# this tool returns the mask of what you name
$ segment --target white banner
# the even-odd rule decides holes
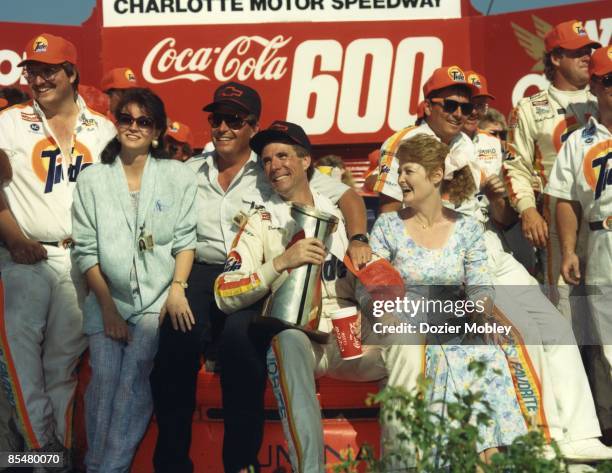
[[[461,0],[103,0],[103,11],[104,27],[233,24],[287,22],[319,22],[397,20],[447,19],[461,17]]]

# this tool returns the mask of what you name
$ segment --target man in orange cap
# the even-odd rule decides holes
[[[118,104],[121,99],[124,90],[130,88],[139,87],[138,81],[132,69],[125,67],[113,68],[105,74],[101,82],[101,90],[107,94],[110,98],[109,111],[111,116],[114,116],[115,111]]]
[[[589,38],[581,22],[570,20],[557,25],[546,35],[544,60],[546,77],[551,83],[548,89],[521,100],[511,114],[507,146],[508,155],[503,167],[504,177],[511,203],[520,215],[524,236],[535,246],[542,249],[541,254],[543,278],[548,287],[549,296],[567,318],[572,318],[569,303],[569,291],[566,285],[558,285],[560,273],[560,251],[555,222],[555,201],[534,191],[534,187],[541,189],[546,185],[552,166],[563,143],[574,130],[584,125],[588,117],[596,113],[596,102],[587,87],[589,80],[588,68],[592,49],[601,45]],[[581,254],[582,245],[578,246]]]
[[[495,304],[519,332],[524,342],[523,357],[530,360],[522,366],[527,378],[538,382],[527,381],[535,405],[528,415],[535,415],[542,428],[558,441],[563,457],[569,460],[588,461],[612,458],[612,451],[596,440],[601,434],[588,381],[570,325],[541,292],[537,283],[519,262],[504,250],[494,228],[488,224],[488,217],[482,210],[482,204],[473,198],[455,210],[478,219],[487,225],[485,236],[489,266],[496,289]],[[381,149],[378,181],[374,189],[385,196],[386,202],[383,212],[398,209],[404,191],[398,186],[398,161],[395,155],[402,141],[421,133],[433,136],[450,146],[449,161],[458,168],[468,166],[476,183],[492,202],[496,198],[497,189],[488,189],[476,156],[474,144],[462,130],[466,120],[473,110],[471,95],[479,93],[479,89],[466,81],[466,74],[457,66],[438,68],[424,85],[423,91],[426,98],[425,123],[417,127],[409,127],[399,131],[386,140]],[[439,231],[433,223],[429,228],[434,232]]]
[[[79,358],[87,343],[82,331],[81,298],[85,289],[82,277],[76,274],[71,265],[71,218],[72,192],[80,171],[97,160],[103,148],[117,134],[114,125],[103,116],[89,110],[77,91],[79,79],[76,48],[72,43],[60,37],[44,33],[33,38],[25,47],[25,58],[20,64],[34,100],[3,110],[0,114],[0,158],[8,160],[11,176],[4,182],[0,212],[0,239],[5,243],[0,249],[0,269],[4,286],[4,310],[0,315],[1,365],[7,397],[16,409],[19,429],[28,450],[59,451],[71,448],[72,403],[77,382],[74,372]],[[69,470],[69,455],[65,455],[65,468]]]
[[[563,146],[553,166],[545,193],[557,199],[557,222],[562,251],[561,275],[568,284],[577,285],[584,279],[587,286],[597,290],[586,291],[595,327],[593,339],[585,343],[603,345],[604,363],[607,370],[595,386],[602,428],[608,439],[612,440],[612,311],[612,225],[612,152],[612,45],[595,51],[590,62],[591,89],[598,101],[598,113],[590,117],[586,125],[571,135]],[[577,252],[576,234],[581,220],[581,215],[588,234],[586,249],[586,270],[584,275]]]
[[[171,121],[168,126],[165,137],[166,150],[173,159],[181,161],[185,161],[193,155],[193,151],[192,147],[193,143],[193,138],[190,128],[185,124],[175,121]]]

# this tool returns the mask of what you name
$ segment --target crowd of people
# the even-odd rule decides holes
[[[414,392],[421,374],[432,380],[426,393],[435,411],[461,394],[467,386],[480,388],[492,409],[492,424],[479,426],[478,450],[484,462],[537,424],[548,440],[555,440],[566,461],[589,462],[612,459],[612,395],[612,270],[612,206],[610,161],[612,125],[612,48],[590,40],[579,21],[561,22],[546,35],[544,61],[549,88],[519,102],[506,125],[503,115],[490,107],[493,97],[483,74],[453,66],[438,67],[425,83],[417,123],[392,134],[376,154],[365,184],[379,195],[379,216],[368,236],[366,207],[340,157],[327,155],[316,163],[311,139],[300,125],[278,119],[265,128],[259,124],[263,105],[257,90],[236,81],[220,85],[204,108],[213,140],[197,155],[190,127],[167,117],[162,98],[140,84],[130,68],[115,68],[103,77],[100,96],[80,84],[76,47],[64,38],[40,33],[27,44],[21,66],[33,98],[0,99],[0,216],[0,268],[5,304],[0,316],[0,450],[64,453],[65,465],[48,471],[72,471],[72,428],[77,364],[87,348],[92,374],[85,396],[88,472],[127,472],[153,413],[159,430],[152,462],[155,473],[194,472],[190,454],[197,379],[203,361],[220,375],[224,420],[223,463],[225,472],[259,471],[258,453],[264,436],[264,391],[271,380],[295,473],[324,473],[324,442],[315,379],[324,375],[346,380],[375,381]],[[392,334],[377,336],[367,328],[377,294],[363,282],[360,269],[385,261],[403,283],[405,297],[423,297],[423,287],[447,286],[449,298],[470,300],[485,309],[468,317],[479,325],[501,320],[512,327],[512,338],[458,335],[437,341],[427,337]],[[258,322],[268,298],[281,287],[291,271],[304,265],[330,265],[335,271],[322,271],[319,332],[331,333],[333,312],[359,306],[364,347],[361,357],[344,359],[334,337],[323,343],[297,327],[274,331]],[[309,206],[338,218],[337,229],[324,241],[302,237],[290,210],[293,203]],[[396,449],[403,426],[396,420],[383,420],[382,449]],[[530,406],[514,378],[518,351],[529,375]],[[539,248],[543,282],[533,276],[534,247]],[[408,471],[415,461],[409,454],[394,466],[394,471]],[[478,376],[468,368],[473,360],[486,367]]]

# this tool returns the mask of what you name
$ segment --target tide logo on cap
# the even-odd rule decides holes
[[[583,161],[583,172],[586,180],[589,186],[594,192],[594,200],[598,200],[606,188],[612,185],[612,172],[608,167],[608,162],[612,162],[612,140],[607,140],[597,144],[588,150]]]
[[[170,131],[174,132],[178,132],[180,128],[180,126],[178,122],[172,122],[169,128]]]
[[[463,71],[460,67],[456,66],[452,66],[448,68],[448,74],[451,79],[452,80],[456,82],[465,82],[465,75]]]
[[[468,77],[467,82],[473,85],[478,88],[481,88],[482,86],[479,76],[475,74],[470,74]]]
[[[41,36],[39,36],[34,40],[33,44],[33,48],[32,48],[34,53],[39,53],[46,52],[48,48],[48,41],[45,37]]]
[[[225,97],[240,97],[243,95],[243,91],[233,86],[228,86],[221,91],[220,96]]]
[[[612,46],[610,46],[609,48],[608,46],[607,55],[609,60],[612,61]]]
[[[136,77],[132,70],[130,69],[126,69],[125,74],[126,81],[127,80],[131,82],[136,82]]]
[[[574,24],[573,22],[572,28],[575,33],[580,36],[586,36],[587,34],[582,23],[583,22],[575,22]]]

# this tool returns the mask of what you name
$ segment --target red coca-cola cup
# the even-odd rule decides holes
[[[346,360],[358,358],[363,355],[362,350],[360,328],[358,318],[358,312],[355,306],[340,309],[334,312],[331,317],[334,332],[338,345],[341,357]]]

